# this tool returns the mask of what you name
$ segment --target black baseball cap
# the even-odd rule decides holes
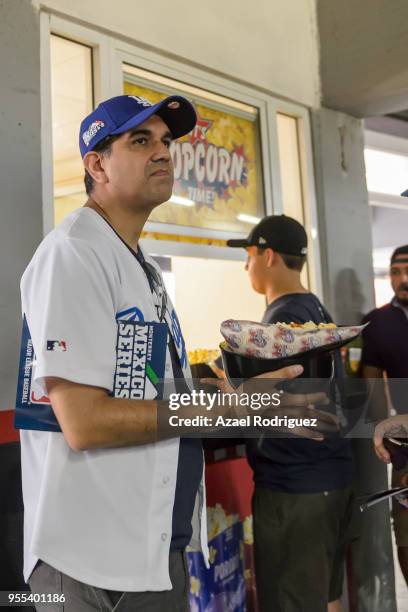
[[[232,239],[227,241],[227,246],[246,248],[250,246],[256,246],[260,248],[270,248],[280,253],[288,255],[303,256],[307,255],[307,235],[305,229],[299,222],[292,218],[285,215],[271,215],[263,218],[252,230],[246,239]]]
[[[396,248],[392,254],[390,263],[393,264],[397,259],[404,262],[408,261],[408,245],[406,245]],[[404,257],[401,256],[406,256]]]

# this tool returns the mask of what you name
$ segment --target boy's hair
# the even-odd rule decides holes
[[[306,261],[306,256],[291,255],[280,253],[279,254],[287,268],[301,272]],[[265,248],[258,247],[258,254],[262,254],[265,250]]]

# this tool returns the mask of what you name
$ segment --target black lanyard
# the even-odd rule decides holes
[[[169,339],[169,343],[168,343],[176,387],[177,392],[181,392],[190,391],[185,380],[184,372],[181,366],[180,359],[175,344],[173,336],[167,322],[166,318],[163,319],[167,327]],[[145,259],[140,246],[136,251],[129,246],[107,219],[100,215],[110,227],[120,240],[137,260],[139,264],[142,268],[148,281],[151,293],[153,297],[157,294],[154,287],[159,283],[154,277]],[[160,283],[162,289],[166,296],[166,304],[167,302],[167,294],[163,283]]]
[[[148,281],[151,293],[153,297],[157,294],[155,290],[155,285],[160,285],[167,298],[167,293],[163,283],[158,281],[159,277],[158,273],[155,279],[152,272],[151,272],[139,245],[136,252],[121,236],[107,219],[98,213],[97,213],[109,226],[116,235],[124,245],[137,260],[139,264],[142,268]]]

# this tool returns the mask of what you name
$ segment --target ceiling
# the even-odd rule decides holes
[[[342,111],[360,118],[398,113],[407,113],[408,87],[408,1],[402,0],[317,0],[317,13],[320,49],[320,63],[322,102],[325,107]]]

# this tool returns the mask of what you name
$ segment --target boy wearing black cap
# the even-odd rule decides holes
[[[255,491],[253,502],[256,578],[261,612],[293,612],[303,610],[318,612],[335,612],[341,610],[339,599],[342,593],[343,573],[347,527],[351,516],[353,467],[350,445],[347,440],[335,439],[317,443],[308,440],[275,438],[262,441],[261,445],[255,440],[249,441],[247,448],[248,459],[254,471]],[[246,248],[248,255],[246,267],[254,290],[266,296],[268,305],[261,323],[271,324],[278,323],[332,322],[332,318],[316,296],[303,287],[300,277],[307,256],[307,235],[301,224],[286,215],[267,216],[252,230],[247,239],[227,241],[229,246]]]
[[[406,412],[406,395],[401,385],[393,384],[393,378],[408,378],[408,244],[398,248],[393,252],[390,263],[390,275],[391,285],[395,294],[390,303],[369,313],[362,322],[371,322],[363,331],[362,373],[365,378],[382,378],[385,371],[388,381],[388,386],[393,406],[397,412]],[[408,513],[399,503],[393,503],[394,528],[401,569],[408,585]],[[399,486],[406,470],[397,471],[393,470],[393,486]]]

